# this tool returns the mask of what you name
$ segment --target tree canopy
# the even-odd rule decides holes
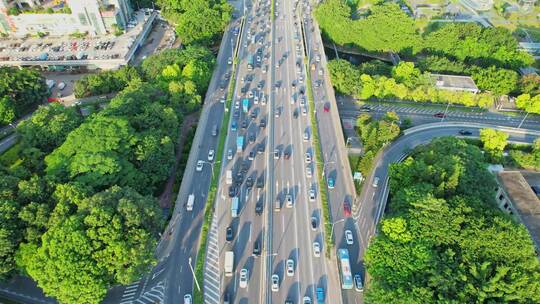
[[[48,90],[43,77],[39,71],[27,68],[21,69],[10,67],[0,67],[0,124],[7,124],[11,122],[16,118],[19,118],[28,113],[33,108],[42,103],[48,94]]]
[[[158,0],[157,2],[162,9],[164,16],[171,22],[176,25],[176,31],[183,44],[194,44],[211,45],[217,42],[217,39],[227,25],[232,15],[232,6],[223,0],[214,0],[210,1],[202,0]]]
[[[504,214],[496,206],[493,200],[494,178],[487,170],[483,155],[479,149],[457,138],[436,138],[430,144],[416,148],[403,163],[390,165],[390,201],[389,210],[380,224],[380,233],[373,240],[368,248],[365,258],[367,269],[372,279],[365,295],[366,303],[485,303],[540,302],[540,264],[536,258],[533,243],[525,228]]]
[[[85,118],[78,113],[76,107],[65,108],[56,104],[39,108],[32,117],[17,126],[16,131],[21,138],[20,149],[16,165],[0,166],[0,244],[0,277],[7,279],[15,273],[29,274],[47,294],[54,297],[61,303],[99,303],[112,285],[128,284],[138,279],[156,263],[153,253],[163,226],[162,212],[156,200],[175,162],[175,149],[183,116],[199,108],[216,61],[209,51],[200,47],[188,47],[181,50],[171,50],[147,58],[151,64],[144,64],[141,69],[126,68],[106,77],[97,73],[96,78],[117,77],[121,84],[114,90],[121,90],[106,107]]]

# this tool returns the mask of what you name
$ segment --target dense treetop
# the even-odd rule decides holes
[[[390,166],[390,200],[389,211],[380,224],[380,234],[372,241],[365,255],[367,270],[372,278],[365,298],[368,303],[540,303],[540,263],[536,257],[532,241],[524,226],[516,222],[497,208],[494,201],[495,178],[487,171],[483,155],[478,148],[456,138],[440,138],[427,145],[416,148],[404,162]]]
[[[113,73],[97,74],[95,79],[117,78],[119,92],[105,108],[83,119],[74,107],[66,108],[57,104],[39,108],[32,117],[19,125],[16,131],[20,137],[20,158],[8,168],[0,167],[0,277],[7,278],[16,273],[29,274],[47,294],[56,298],[61,303],[100,303],[109,288],[117,284],[128,284],[136,280],[156,263],[153,253],[163,226],[163,218],[156,199],[174,164],[176,143],[180,124],[184,115],[200,107],[201,97],[208,85],[215,62],[208,51],[198,47],[189,47],[183,50],[174,50],[146,58],[152,65],[145,63],[141,69],[126,68]],[[108,85],[106,81],[96,86],[86,86],[86,90],[103,92],[99,86]]]
[[[183,44],[196,44],[211,45],[215,43],[227,25],[232,15],[232,7],[224,0],[158,0],[157,2],[166,18],[176,26],[176,31]]]
[[[19,118],[26,114],[33,108],[42,103],[48,94],[48,90],[45,81],[40,72],[34,69],[20,69],[12,67],[0,67],[0,125],[4,125],[13,121],[14,119]]]

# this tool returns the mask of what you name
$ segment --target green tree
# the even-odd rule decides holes
[[[530,96],[530,94],[526,93],[518,96],[515,101],[517,107],[529,113],[531,113],[540,114],[540,94],[533,97]]]
[[[422,75],[419,69],[415,67],[413,62],[409,62],[401,61],[398,65],[392,68],[392,76],[397,82],[405,84],[407,87],[412,88],[419,85],[423,83]]]
[[[540,95],[540,76],[536,74],[527,74],[520,78],[518,87],[520,92],[520,93],[525,94],[536,95]]]
[[[501,156],[508,142],[507,142],[509,135],[505,132],[493,129],[482,129],[480,132],[480,139],[484,147],[489,154],[494,157],[497,158]]]
[[[14,121],[15,117],[15,110],[14,105],[9,96],[2,96],[4,97],[0,97],[0,125],[6,125]]]
[[[26,261],[25,268],[32,278],[35,279],[46,295],[53,296],[61,303],[82,303],[95,304],[100,303],[106,294],[108,285],[112,282],[107,278],[106,269],[100,266],[92,257],[94,251],[91,239],[85,231],[82,215],[68,217],[64,222],[49,228],[42,238],[42,245],[34,252],[25,252],[28,256],[21,257],[20,261]]]
[[[18,214],[20,207],[18,203],[14,201],[1,199],[0,202],[0,278],[5,279],[15,268],[15,261],[14,256],[22,237],[21,229],[22,227],[21,223],[18,219]]]
[[[67,108],[57,103],[46,106],[42,106],[35,111],[31,118],[20,123],[17,128],[17,132],[21,138],[21,141],[26,148],[36,148],[47,153],[51,151],[62,144],[70,132],[80,125],[82,121],[82,117],[74,107]]]
[[[43,102],[45,98],[48,94],[48,90],[43,77],[40,72],[34,69],[20,69],[12,67],[0,67],[0,101],[2,99],[4,115],[9,111],[13,110],[16,117],[21,117],[34,107]],[[5,106],[6,101],[11,101],[11,106]],[[9,97],[9,100],[4,100],[5,96]]]
[[[511,70],[496,68],[495,66],[491,66],[487,68],[479,68],[474,71],[472,75],[473,79],[477,85],[481,90],[487,90],[497,95],[504,95],[508,94],[513,91],[517,88],[518,74]]]

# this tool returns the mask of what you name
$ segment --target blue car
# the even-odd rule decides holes
[[[325,296],[324,289],[322,287],[318,287],[316,290],[317,299],[317,303],[319,304],[323,304],[325,300]]]
[[[231,125],[231,129],[232,131],[236,131],[237,129],[237,125],[236,121],[232,121]]]
[[[335,185],[335,182],[333,178],[329,177],[327,181],[328,187],[330,189],[334,189]]]

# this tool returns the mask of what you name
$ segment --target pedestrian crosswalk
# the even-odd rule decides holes
[[[140,282],[138,281],[130,285],[126,286],[121,300],[119,304],[164,304],[164,283],[160,282],[149,290],[139,295],[138,287]]]
[[[208,242],[207,253],[205,263],[204,279],[203,283],[204,289],[204,300],[205,304],[220,304],[220,279],[219,256],[218,233],[217,216],[214,214],[209,232],[208,233]]]

